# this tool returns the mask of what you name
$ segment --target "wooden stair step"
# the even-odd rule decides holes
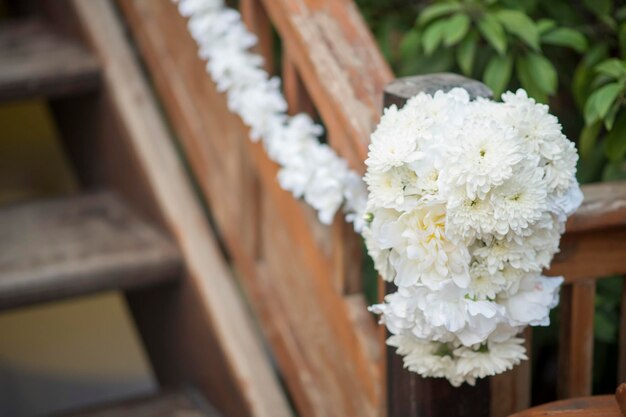
[[[106,407],[72,413],[65,417],[220,417],[220,414],[211,406],[195,391],[186,390],[182,391],[165,392],[153,397],[129,400],[121,403]]]
[[[95,89],[99,85],[100,70],[98,61],[83,45],[53,32],[38,20],[26,20],[24,21],[8,21],[0,24],[0,101],[29,98],[41,96],[58,96],[84,92]]]
[[[180,274],[182,262],[176,247],[157,230],[141,220],[112,193],[102,192],[71,197],[31,202],[0,207],[0,309],[8,308],[100,291],[144,287],[175,279]]]

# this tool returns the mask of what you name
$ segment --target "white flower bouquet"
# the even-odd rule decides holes
[[[557,304],[562,277],[543,277],[542,273],[558,250],[566,219],[582,202],[582,194],[575,178],[577,155],[574,145],[563,134],[557,119],[548,112],[548,106],[535,103],[523,90],[503,94],[501,103],[481,98],[471,102],[466,90],[456,88],[447,93],[439,91],[433,96],[422,93],[410,99],[403,108],[388,107],[371,139],[365,179],[369,190],[366,219],[369,223],[363,231],[368,250],[382,278],[395,284],[398,291],[386,296],[384,303],[371,307],[392,334],[387,342],[403,357],[405,367],[425,377],[446,377],[454,386],[506,371],[526,358],[522,339],[518,335],[525,326],[549,325],[549,310]]]

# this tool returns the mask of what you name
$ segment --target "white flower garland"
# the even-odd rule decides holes
[[[367,197],[366,188],[360,175],[349,169],[346,161],[339,157],[328,145],[320,143],[322,127],[314,123],[308,115],[303,113],[293,116],[287,114],[287,104],[281,91],[279,77],[270,77],[263,67],[263,58],[250,50],[257,42],[257,37],[248,31],[238,11],[226,7],[223,0],[179,0],[178,5],[179,12],[185,17],[189,17],[188,28],[199,48],[199,56],[207,62],[206,68],[220,92],[226,92],[229,110],[240,116],[250,130],[250,139],[254,141],[261,140],[271,160],[280,166],[278,178],[281,187],[290,192],[297,198],[302,198],[317,210],[319,219],[323,224],[330,224],[339,208],[343,207],[347,220],[354,223],[355,230],[360,231],[363,226],[363,215]]]
[[[438,92],[433,96],[422,93],[410,99],[402,109],[392,106],[387,109],[371,139],[365,179],[369,188],[368,211],[370,224],[363,232],[368,249],[383,279],[395,282],[398,291],[386,296],[384,304],[374,305],[371,310],[379,314],[392,335],[387,342],[403,355],[406,368],[427,377],[445,377],[455,386],[510,369],[526,357],[522,339],[517,336],[526,325],[549,325],[549,310],[558,303],[558,290],[564,279],[543,277],[541,273],[558,250],[566,219],[582,202],[582,194],[575,177],[578,156],[572,142],[563,135],[557,119],[548,113],[548,108],[527,97],[525,91],[503,94],[501,103],[480,99],[470,102],[468,92],[457,87],[448,93]]]
[[[503,94],[503,104],[481,99],[471,103],[465,89],[413,97],[400,111],[394,106],[387,109],[371,139],[366,176],[369,198],[363,180],[328,146],[319,142],[323,130],[305,114],[289,116],[278,78],[269,76],[262,68],[263,58],[249,50],[258,40],[246,28],[238,11],[226,7],[223,0],[179,0],[179,13],[189,18],[188,28],[199,47],[199,54],[219,91],[226,93],[229,110],[239,115],[250,130],[250,140],[261,141],[270,158],[280,166],[278,177],[281,187],[316,208],[320,221],[329,225],[340,206],[357,231],[361,231],[380,276],[398,285],[398,291],[387,296],[384,303],[372,307],[392,334],[387,343],[396,347],[407,368],[424,376],[447,378],[454,385],[503,372],[527,357],[519,333],[526,325],[548,325],[548,311],[558,303],[558,290],[563,278],[547,278],[540,275],[556,253],[567,216],[579,206],[583,198],[574,176],[577,157],[573,144],[563,136],[557,120],[522,91]]]

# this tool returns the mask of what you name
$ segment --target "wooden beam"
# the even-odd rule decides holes
[[[592,386],[593,345],[594,337],[593,331],[596,283],[594,279],[576,282],[563,287],[561,295],[561,320],[559,346],[558,381],[558,398],[570,398],[590,395]]]
[[[379,50],[357,7],[352,1],[340,0],[263,0],[267,11],[304,82],[308,87],[313,101],[328,131],[331,145],[347,160],[353,169],[363,172],[370,134],[378,120],[381,108],[383,87],[392,79],[392,73]]]

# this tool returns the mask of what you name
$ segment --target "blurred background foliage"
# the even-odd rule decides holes
[[[578,176],[581,183],[626,179],[626,0],[441,0],[437,1],[381,0],[356,0],[381,49],[397,76],[402,76],[440,72],[454,72],[481,80],[493,90],[496,98],[504,91],[522,87],[539,102],[549,104],[552,113],[558,116],[568,137],[576,143],[580,154]],[[612,392],[616,385],[617,350],[619,327],[619,308],[623,282],[622,277],[609,277],[598,282],[596,302],[595,329],[594,393]],[[555,398],[556,370],[556,354],[558,334],[558,310],[554,310],[551,327],[533,330],[534,403],[549,401]]]

